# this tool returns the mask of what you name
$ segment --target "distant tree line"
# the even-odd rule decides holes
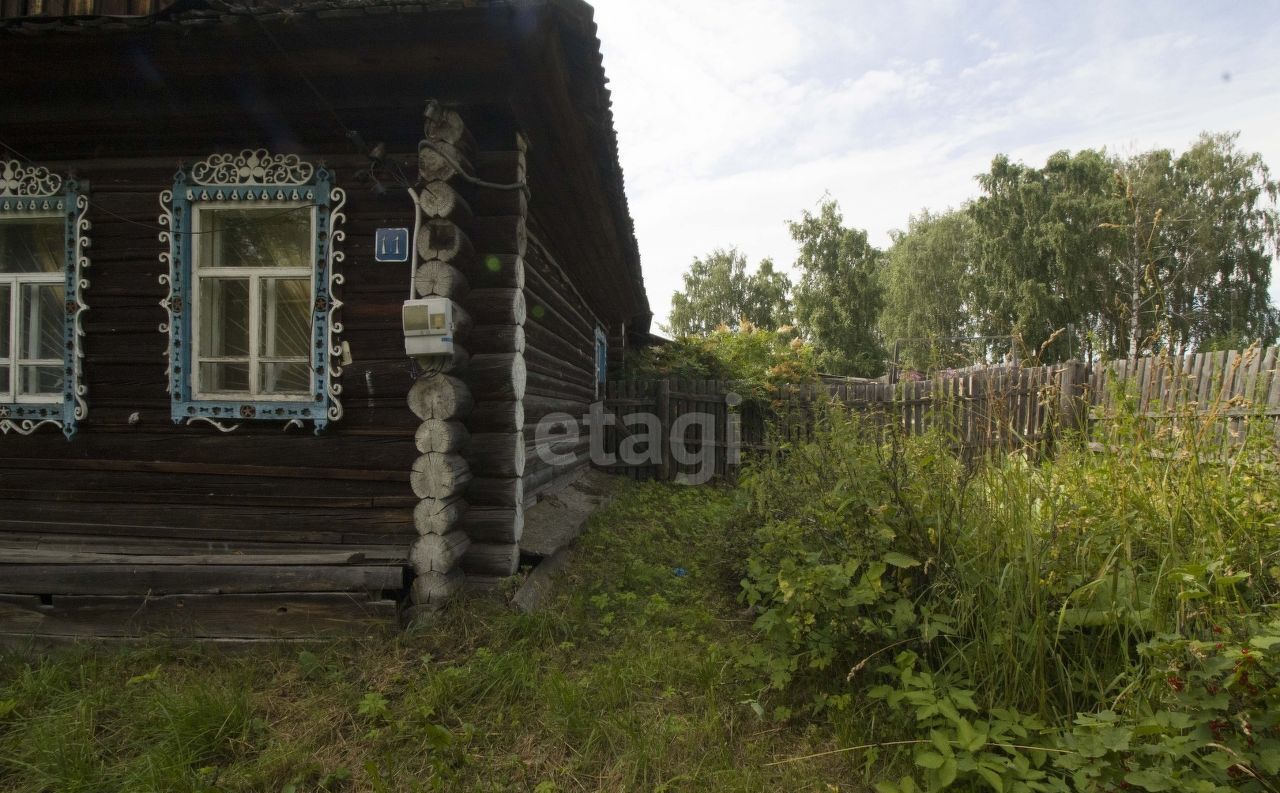
[[[1240,150],[1237,134],[1204,134],[1183,154],[1157,149],[1123,157],[1103,150],[1055,153],[1039,168],[995,156],[989,171],[979,176],[980,195],[958,209],[914,215],[885,252],[869,244],[865,231],[846,225],[837,203],[828,197],[788,226],[799,247],[794,283],[767,258],[750,273],[746,255],[733,247],[694,261],[673,301],[668,330],[677,335],[702,335],[741,324],[772,330],[791,326],[814,347],[821,371],[864,377],[882,374],[895,341],[903,363],[922,368],[960,365],[1010,354],[1052,362],[1071,358],[1126,357],[1164,349],[1174,353],[1274,342],[1280,329],[1280,313],[1269,301],[1272,261],[1280,242],[1279,185],[1259,155]]]

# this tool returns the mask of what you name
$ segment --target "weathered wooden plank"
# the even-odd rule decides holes
[[[0,598],[0,632],[13,635],[56,636],[140,637],[157,634],[178,637],[240,638],[318,636],[368,636],[394,627],[396,620],[396,601],[369,596],[366,592],[312,594],[304,593],[140,596],[55,596],[48,606],[33,598]]]
[[[118,595],[133,594],[211,594],[277,592],[336,592],[398,590],[404,588],[403,567],[383,565],[314,565],[144,564],[69,563],[41,564],[32,563],[0,564],[0,590],[21,594]]]
[[[319,480],[335,479],[392,482],[409,480],[406,472],[347,468],[305,468],[258,465],[233,465],[202,462],[152,461],[152,460],[0,458],[0,469],[22,469],[108,471],[235,476],[240,476],[258,479],[273,478]]]
[[[43,549],[27,550],[0,547],[0,565],[99,565],[103,564],[136,566],[157,565],[193,565],[270,566],[293,565],[316,566],[360,564],[366,556],[360,552],[305,552],[294,554],[265,554],[235,553],[172,555],[154,555],[100,552],[77,552]],[[0,589],[5,585],[0,578]]]

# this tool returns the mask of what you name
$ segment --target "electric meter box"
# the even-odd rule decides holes
[[[453,319],[452,300],[441,297],[405,300],[402,310],[402,322],[406,353],[411,356],[452,355],[454,350],[453,341]]]

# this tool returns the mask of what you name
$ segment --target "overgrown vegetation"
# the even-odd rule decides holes
[[[1123,420],[1099,451],[1059,437],[1051,460],[1016,453],[963,463],[944,432],[911,438],[833,409],[810,440],[780,445],[730,488],[629,485],[618,503],[596,517],[553,604],[537,616],[514,615],[496,598],[462,600],[417,633],[359,646],[276,647],[235,653],[166,647],[66,651],[50,659],[13,655],[0,659],[0,788],[9,791],[535,791],[648,790],[1274,791],[1280,788],[1280,483],[1271,427],[1242,424],[1247,440],[1226,453],[1210,422],[1181,417],[1158,428]]]
[[[840,757],[814,765],[768,767],[778,757],[836,749],[835,738],[823,730],[765,725],[743,701],[752,697],[752,679],[737,663],[751,639],[750,620],[737,596],[736,495],[728,489],[636,485],[595,518],[550,609],[533,617],[514,614],[494,597],[456,602],[436,623],[411,635],[354,646],[321,645],[221,652],[211,648],[67,649],[46,660],[15,654],[0,658],[0,789],[7,792],[258,793],[457,791],[803,790],[821,779],[837,786],[845,772]]]
[[[736,328],[722,326],[703,336],[684,336],[670,343],[647,348],[628,358],[626,377],[638,380],[668,378],[731,380],[743,395],[763,399],[770,397],[779,386],[814,383],[818,376],[818,360],[813,346],[801,339],[793,327],[772,330],[756,326],[744,318]]]
[[[901,766],[876,784],[881,792],[956,788],[987,790],[1277,790],[1280,761],[1280,485],[1270,424],[1224,459],[1211,422],[1185,417],[1179,429],[1155,433],[1135,420],[1117,427],[1105,453],[1063,442],[1054,458],[1034,464],[1018,454],[967,467],[955,457],[944,434],[905,439],[836,412],[812,442],[781,449],[745,480],[760,543],[751,555],[744,591],[758,610],[759,643],[750,660],[767,692],[760,700],[766,711],[877,726],[858,752]]]

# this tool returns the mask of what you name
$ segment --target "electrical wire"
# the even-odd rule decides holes
[[[419,143],[419,152],[424,148],[428,148],[440,155],[457,173],[464,180],[474,185],[488,189],[509,191],[514,190],[524,190],[528,184],[523,180],[518,182],[506,184],[486,181],[470,175],[446,150],[425,139]]]

